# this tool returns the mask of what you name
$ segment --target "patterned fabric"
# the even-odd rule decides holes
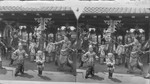
[[[137,65],[138,59],[138,53],[136,52],[131,52],[130,62],[129,60],[129,62],[131,66]]]
[[[112,42],[108,42],[106,46],[107,53],[113,53],[115,50],[115,46]]]
[[[112,69],[116,68],[113,66],[115,65],[115,61],[114,57],[108,58],[110,57],[106,57],[106,64],[107,66],[110,65],[114,68]],[[108,69],[109,71],[109,66]]]
[[[62,48],[60,52],[60,58],[59,59],[61,64],[63,64],[67,62],[67,58],[69,54],[69,50],[71,43],[70,41],[62,41]]]
[[[55,45],[53,45],[50,43],[49,43],[46,48],[46,51],[48,51],[48,53],[54,52],[55,50]]]
[[[122,45],[118,45],[116,51],[117,54],[119,55],[124,54],[125,50],[123,46]]]
[[[38,55],[37,53],[36,58],[36,63],[41,63],[42,65],[42,67],[44,67],[45,57],[45,55]]]
[[[30,53],[30,55],[35,55],[36,53],[36,43],[31,43],[29,47]]]
[[[13,54],[13,57],[12,58],[17,61],[18,64],[24,64],[24,59],[26,55],[27,57],[27,52],[26,54],[25,50],[21,50],[17,49]]]
[[[136,38],[135,40],[134,38],[134,42],[131,43],[127,45],[128,47],[132,46],[132,48],[130,56],[130,62],[129,60],[130,66],[133,66],[131,67],[138,65],[139,61],[139,54],[141,50],[141,45]]]
[[[96,53],[95,52],[91,52],[87,51],[89,52],[85,53],[83,57],[86,57],[87,59],[86,63],[87,63],[88,66],[94,66],[94,58],[96,55]]]
[[[105,45],[101,45],[99,48],[100,57],[105,57],[105,50],[106,46]]]
[[[45,41],[44,36],[40,36],[40,38],[38,40],[39,44],[38,49],[43,51],[44,47],[44,45]]]

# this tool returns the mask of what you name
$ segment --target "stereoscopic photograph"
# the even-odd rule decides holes
[[[87,83],[92,84],[150,84],[150,0],[0,0],[0,84],[68,84],[76,84],[74,83],[85,84]]]

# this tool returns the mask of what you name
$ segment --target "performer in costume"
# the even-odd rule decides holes
[[[53,40],[51,38],[50,41],[47,46],[46,48],[46,52],[47,51],[49,56],[51,57],[51,61],[54,61],[55,59],[55,45],[53,45],[51,44]]]
[[[86,52],[88,51],[88,46],[86,45],[89,45],[89,40],[87,36],[84,36],[82,45],[82,49]]]
[[[83,41],[83,44],[82,45],[84,45],[85,47],[82,47],[83,49],[86,49],[83,52],[88,52],[88,50],[87,49],[90,49],[87,47],[90,45],[93,47],[93,51],[96,52],[96,47],[93,47],[94,46],[97,44],[97,43],[90,40],[90,33],[89,36],[86,38],[85,39],[87,39],[87,42],[85,42]],[[81,63],[79,67],[79,68],[82,67],[85,62],[83,54],[81,58],[82,60],[81,60]],[[88,39],[87,38],[88,38]]]
[[[88,36],[85,36],[83,39],[82,48],[84,52],[87,52],[88,51],[88,47],[90,42],[89,41]],[[82,62],[82,55],[81,57],[81,61],[79,67],[80,68],[83,66],[84,62],[83,60]]]
[[[123,60],[122,58],[123,58],[124,51],[125,51],[121,41],[118,43],[120,43],[117,47],[116,52],[117,56],[116,61],[118,65],[122,64]]]
[[[103,64],[105,60],[106,56],[106,51],[105,53],[106,50],[105,39],[102,39],[101,44],[99,47],[100,60],[100,63]]]
[[[16,71],[15,72],[15,76],[17,76],[19,72],[22,74],[24,73],[24,63],[25,57],[28,57],[28,55],[23,48],[22,44],[20,42],[18,48],[13,54],[13,58],[17,63]]]
[[[36,57],[36,61],[35,59],[37,65],[38,71],[38,75],[41,76],[42,74],[42,72],[44,68],[45,56],[43,52],[39,50],[37,53]]]
[[[140,69],[143,74],[143,65],[140,61],[139,58],[139,54],[142,53],[141,50],[141,45],[138,40],[137,40],[135,36],[133,37],[134,41],[132,43],[124,45],[126,46],[124,47],[128,47],[132,46],[132,49],[129,62],[129,71],[127,72],[132,72],[134,67],[136,67]]]
[[[54,44],[62,44],[62,47],[60,53],[59,62],[60,66],[59,64],[60,68],[59,66],[60,69],[64,69],[64,64],[65,66],[67,62],[67,58],[69,55],[69,49],[71,45],[71,43],[66,35],[65,37],[64,35],[64,40],[60,41],[61,42],[51,43]]]
[[[112,78],[115,67],[114,64],[115,66],[115,59],[113,54],[112,53],[108,53],[108,56],[106,58],[106,64],[108,68],[107,68],[109,72],[108,78]]]
[[[54,46],[57,47],[54,49],[58,52],[56,52],[55,61],[55,65],[58,66],[59,62],[60,53],[62,46],[62,44],[58,44]],[[57,35],[57,40],[56,38],[57,42],[58,42],[62,40],[63,40],[61,35]]]
[[[86,58],[85,62],[87,63],[88,67],[86,71],[86,75],[85,78],[88,78],[89,74],[90,75],[94,76],[94,66],[95,62],[94,64],[94,59],[96,56],[96,54],[93,50],[93,48],[91,44],[89,47],[89,51],[84,54],[83,57]]]
[[[31,42],[29,47],[30,57],[30,61],[34,61],[36,57],[35,58],[37,45],[34,40],[31,41],[33,42]]]
[[[125,50],[125,66],[128,70],[129,68],[129,62],[132,49],[132,46],[128,46],[130,47],[126,47]],[[128,44],[132,43],[132,41],[130,37],[128,37],[127,40],[126,44]]]
[[[15,32],[13,38],[12,40],[11,38],[11,45],[12,51],[13,53],[18,47],[18,45],[20,41],[20,37],[19,39],[18,34],[19,33]],[[11,54],[10,64],[8,65],[12,65],[14,61],[12,56],[12,52]]]

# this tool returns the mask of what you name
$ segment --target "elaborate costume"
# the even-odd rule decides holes
[[[17,62],[17,66],[15,74],[15,76],[17,76],[19,72],[23,74],[24,72],[24,63],[25,57],[27,57],[28,56],[24,49],[22,48],[22,44],[19,44],[19,49],[16,50],[13,54],[13,59]]]
[[[104,63],[104,59],[106,58],[106,54],[105,49],[106,49],[106,45],[101,45],[99,48],[100,59],[100,63]]]
[[[68,49],[69,51],[69,47],[71,43],[70,41],[66,42],[68,41],[64,42],[66,41],[62,41],[63,45],[62,44],[62,48],[60,52],[60,63],[63,64],[67,62],[67,57],[69,54]]]
[[[47,53],[48,51],[48,56],[50,56],[52,62],[53,61],[55,60],[55,45],[51,44],[51,42],[49,42],[46,48]]]
[[[107,77],[111,78],[113,75],[113,74],[115,67],[114,68],[115,63],[115,59],[113,54],[112,53],[108,53],[108,56],[106,58],[106,64],[108,68],[107,68],[109,72],[109,76]]]
[[[123,56],[122,58],[123,55],[125,51],[124,47],[122,46],[124,45],[119,44],[117,47],[116,51],[117,57],[116,59],[117,63],[117,64],[121,64],[123,62],[123,58],[122,60]]]
[[[38,75],[42,75],[42,72],[44,68],[45,56],[42,51],[38,51],[36,57],[36,62],[38,70]]]
[[[62,44],[62,47],[60,51],[59,61],[60,67],[61,68],[63,69],[64,65],[67,63],[67,59],[69,55],[69,49],[71,45],[71,43],[68,38],[69,37],[64,36],[64,40],[63,40],[59,42],[53,43],[56,44]]]
[[[36,49],[37,47],[36,43],[32,42],[29,47],[30,55],[31,62],[32,61],[34,61],[36,53]]]
[[[129,72],[133,71],[133,68],[136,67],[140,69],[142,72],[143,70],[143,65],[140,61],[139,59],[139,55],[141,52],[140,48],[141,50],[141,45],[137,39],[135,38],[134,37],[134,42],[133,42],[129,44],[125,45],[125,47],[129,47],[132,46],[132,50],[130,55],[129,66]]]
[[[132,46],[125,48],[125,67],[129,69],[129,62],[131,53],[132,47]]]
[[[89,49],[89,51],[84,54],[83,57],[86,58],[85,62],[87,63],[88,69],[87,69],[85,78],[88,78],[89,74],[90,75],[94,76],[94,63],[95,65],[94,61],[95,63],[94,59],[96,56],[96,54],[93,50],[93,48],[90,44]]]

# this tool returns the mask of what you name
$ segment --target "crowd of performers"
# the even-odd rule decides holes
[[[150,41],[143,42],[136,36],[138,35],[134,35],[127,39],[127,41],[124,46],[121,41],[116,43],[118,44],[116,48],[113,46],[116,46],[114,41],[112,37],[108,42],[104,37],[101,41],[101,43],[98,47],[98,49],[96,49],[97,43],[93,42],[88,35],[83,35],[79,36],[79,39],[74,38],[73,40],[69,35],[62,35],[63,39],[60,39],[55,42],[54,43],[52,39],[49,40],[47,47],[43,42],[43,37],[40,37],[39,41],[37,43],[34,37],[31,41],[29,48],[29,54],[27,54],[27,52],[26,48],[24,44],[25,41],[18,38],[17,33],[14,36],[13,40],[11,43],[12,49],[7,48],[8,53],[10,53],[11,59],[10,66],[15,60],[17,64],[15,75],[16,77],[19,73],[23,74],[24,72],[24,61],[26,57],[29,58],[27,57],[33,58],[35,62],[36,60],[38,71],[38,75],[42,75],[42,72],[44,68],[44,63],[46,60],[46,55],[52,56],[55,61],[55,62],[59,67],[60,70],[63,70],[66,65],[70,67],[72,71],[73,69],[73,56],[75,56],[76,55],[71,53],[73,52],[77,52],[78,53],[77,58],[79,58],[80,62],[80,64],[79,68],[83,66],[84,62],[85,63],[89,66],[87,66],[86,74],[85,78],[88,78],[89,75],[94,76],[94,71],[95,59],[99,59],[100,64],[106,64],[108,67],[109,74],[108,78],[112,78],[115,67],[115,64],[121,64],[124,62],[128,71],[126,72],[131,73],[133,72],[135,67],[136,67],[141,70],[141,74],[143,73],[144,67],[143,69],[143,64],[140,58],[140,57],[144,56],[145,53],[149,53]],[[150,69],[149,67],[149,73],[144,77],[149,79],[150,75]],[[1,58],[0,61],[2,61]]]
[[[134,72],[134,68],[139,68],[137,69],[141,70],[141,74],[145,75],[144,74],[144,70],[143,65],[141,58],[144,56],[146,56],[145,54],[149,52],[149,40],[145,42],[146,41],[142,39],[144,38],[139,39],[139,36],[137,34],[133,33],[132,36],[131,36],[127,38],[127,41],[124,46],[122,43],[123,42],[117,42],[112,39],[114,38],[111,38],[107,43],[105,39],[102,39],[101,44],[100,46],[99,44],[99,48],[97,52],[94,50],[95,44],[88,41],[85,42],[89,42],[89,46],[88,50],[84,49],[84,46],[83,49],[85,52],[82,56],[81,59],[82,57],[81,63],[79,67],[82,67],[85,62],[88,66],[88,69],[87,69],[85,78],[88,78],[89,75],[94,76],[94,69],[95,59],[99,58],[100,64],[102,64],[106,63],[106,64],[108,68],[109,76],[107,77],[112,78],[113,73],[115,68],[115,65],[119,65],[125,63],[125,67],[128,69],[127,72],[128,73],[132,73]],[[143,78],[150,78],[150,66],[148,72],[148,74]],[[115,47],[115,42],[118,44],[116,48]],[[86,43],[85,47],[87,45]]]

